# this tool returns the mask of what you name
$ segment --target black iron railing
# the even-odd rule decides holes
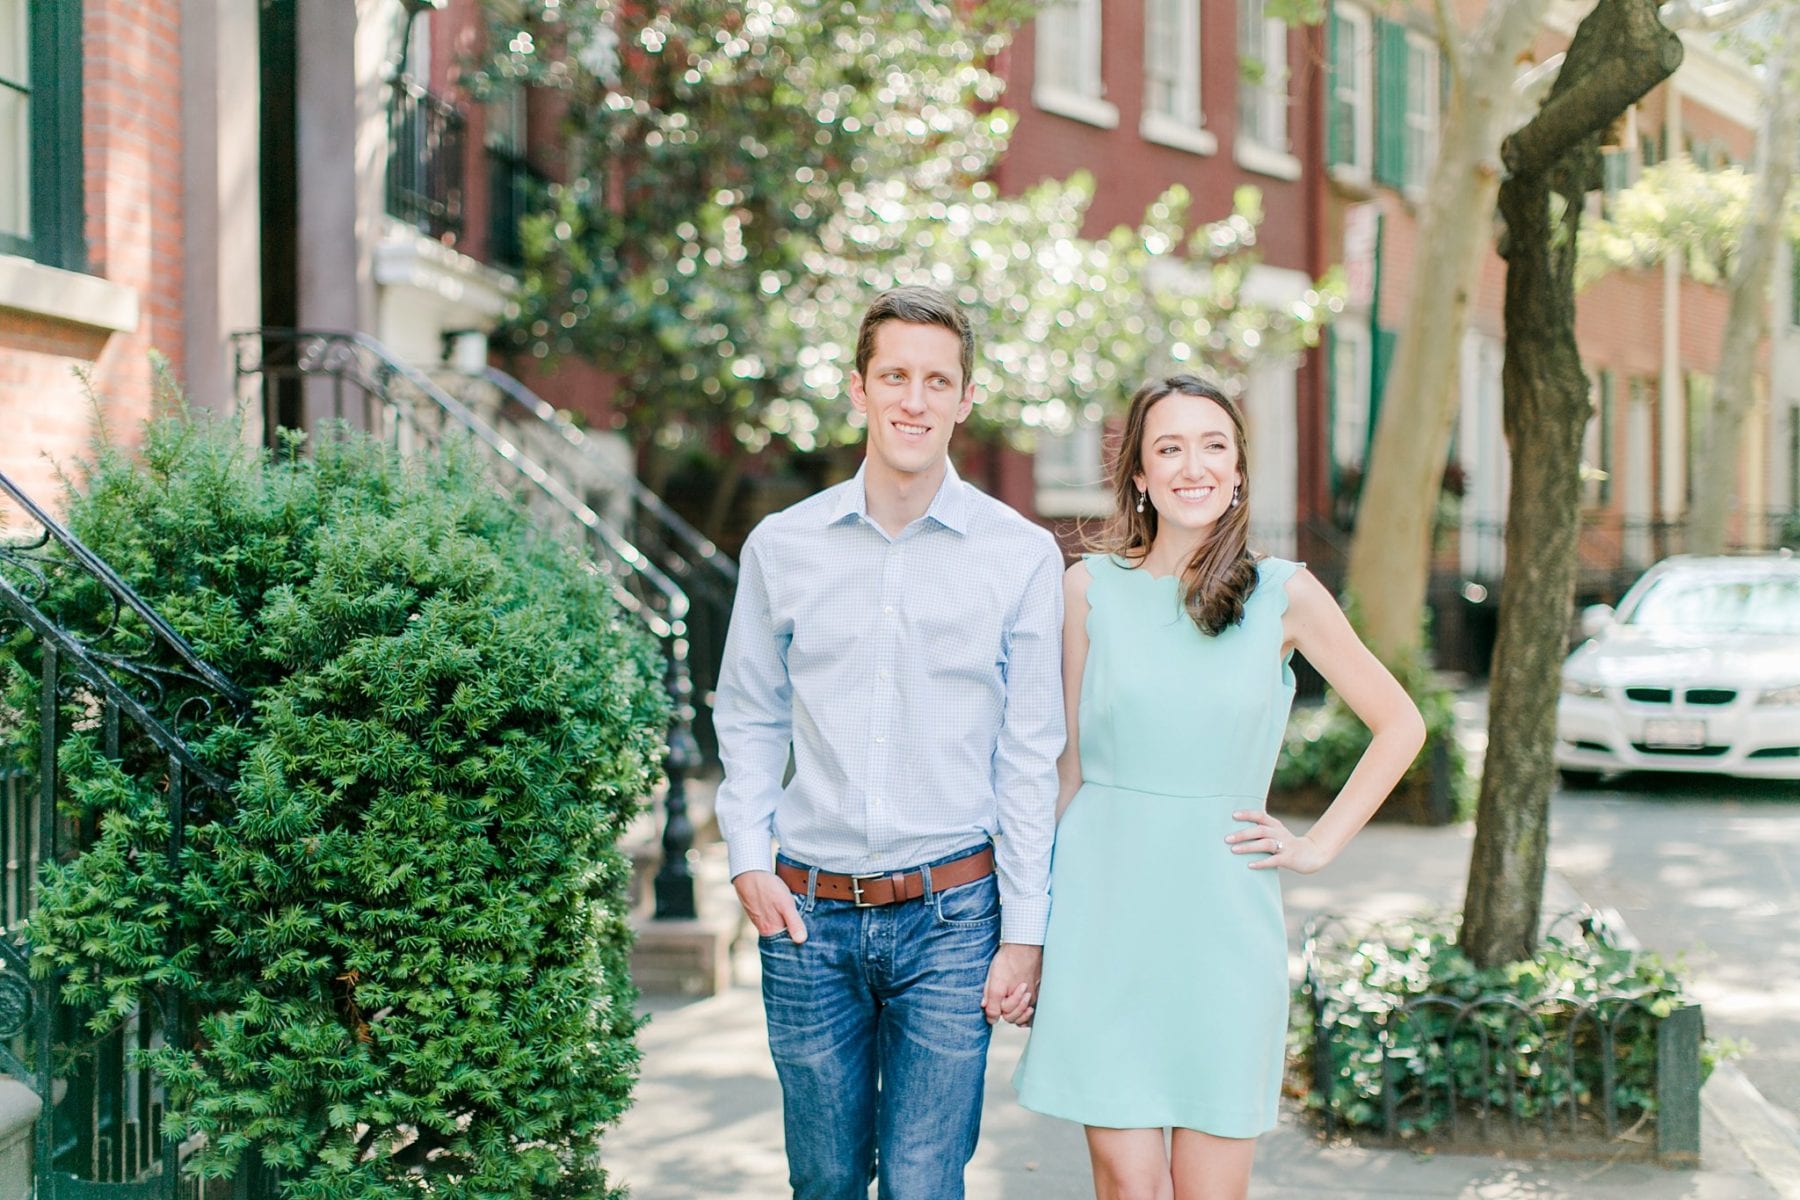
[[[433,238],[453,237],[462,231],[465,181],[464,153],[465,119],[457,107],[404,77],[393,82],[388,110],[387,213]]]
[[[418,370],[398,360],[377,342],[363,335],[330,331],[260,330],[234,334],[235,369],[241,403],[274,426],[276,396],[286,387],[319,390],[312,408],[366,429],[406,453],[431,454],[447,436],[465,437],[488,454],[495,482],[527,508],[537,526],[577,547],[608,584],[621,606],[641,620],[663,648],[672,707],[663,829],[664,864],[657,880],[657,916],[696,916],[690,858],[694,835],[686,794],[688,773],[700,762],[693,731],[694,703],[687,594],[604,514],[533,457],[520,440],[507,435]]]
[[[1336,981],[1367,945],[1381,942],[1379,928],[1361,929],[1335,914],[1316,914],[1304,925],[1301,1000],[1308,1011],[1311,1098],[1330,1133],[1347,1124],[1373,1130],[1388,1139],[1421,1134],[1450,1148],[1483,1144],[1573,1154],[1581,1144],[1602,1155],[1626,1152],[1640,1122],[1655,1117],[1655,1156],[1670,1163],[1698,1162],[1702,1015],[1698,1006],[1667,1005],[1648,992],[1606,992],[1576,1000],[1553,986],[1537,999],[1505,993],[1468,997],[1430,991],[1372,999],[1367,988],[1348,998]],[[1617,1075],[1621,1049],[1628,1041],[1656,1046],[1653,1091],[1623,1088]],[[1608,924],[1592,912],[1566,913],[1549,922],[1544,939],[1595,939],[1612,948]],[[1369,1028],[1375,1030],[1375,1061],[1369,1061]]]
[[[183,995],[154,987],[134,1009],[96,1036],[87,1022],[93,1014],[64,1004],[58,975],[32,981],[20,925],[34,908],[39,867],[78,856],[99,833],[94,814],[80,811],[65,794],[58,756],[71,735],[92,736],[105,756],[136,776],[155,780],[166,801],[170,832],[164,851],[172,865],[179,859],[188,823],[222,801],[231,781],[193,755],[181,731],[205,709],[245,707],[245,693],[211,666],[116,574],[2,473],[0,493],[25,519],[26,535],[0,543],[0,639],[14,643],[16,662],[32,663],[37,695],[31,712],[0,710],[0,744],[9,747],[11,764],[0,776],[0,833],[7,859],[4,936],[0,936],[0,1069],[31,1086],[45,1105],[35,1128],[36,1194],[40,1197],[146,1200],[199,1194],[197,1183],[179,1178],[179,1147],[163,1134],[164,1081],[138,1064],[136,1052],[183,1041],[193,1024]]]
[[[632,462],[618,458],[516,378],[492,366],[472,374],[445,367],[433,371],[433,378],[496,428],[520,444],[595,509],[612,517],[639,549],[682,589],[690,602],[687,622],[696,712],[694,730],[704,763],[717,766],[717,745],[712,723],[712,705],[737,583],[737,564],[636,478]]]

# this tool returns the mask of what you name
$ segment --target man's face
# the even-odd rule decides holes
[[[866,375],[853,372],[850,381],[851,403],[866,419],[869,464],[903,477],[930,473],[946,460],[952,429],[970,414],[975,388],[962,379],[960,338],[942,326],[888,320],[877,327]]]

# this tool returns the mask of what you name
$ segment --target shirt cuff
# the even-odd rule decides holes
[[[1044,943],[1049,913],[1049,902],[1047,897],[1027,900],[1003,901],[1001,915],[1001,943],[1007,943],[1040,946]]]
[[[772,839],[768,834],[760,832],[749,832],[727,839],[729,872],[732,879],[748,871],[773,871]]]

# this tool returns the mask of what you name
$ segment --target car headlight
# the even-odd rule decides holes
[[[1564,677],[1561,687],[1562,694],[1574,697],[1604,699],[1607,695],[1607,688],[1601,683]]]
[[[1800,706],[1800,683],[1790,686],[1764,691],[1759,698],[1757,702],[1759,706]]]

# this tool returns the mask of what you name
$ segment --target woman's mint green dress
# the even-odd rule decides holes
[[[1262,856],[1233,854],[1223,838],[1243,826],[1231,813],[1264,807],[1295,686],[1282,651],[1287,582],[1301,564],[1265,557],[1241,623],[1212,638],[1204,635],[1179,605],[1178,583],[1097,555],[1089,558],[1089,646],[1082,678],[1078,728],[1083,784],[1058,825],[1051,877],[1052,909],[1044,949],[1042,986],[1029,1042],[1013,1081],[1025,1108],[1093,1126],[1120,1128],[1182,1127],[1233,1138],[1254,1137],[1275,1125],[1284,1061],[1288,988],[1286,942],[1278,871],[1247,869]]]

